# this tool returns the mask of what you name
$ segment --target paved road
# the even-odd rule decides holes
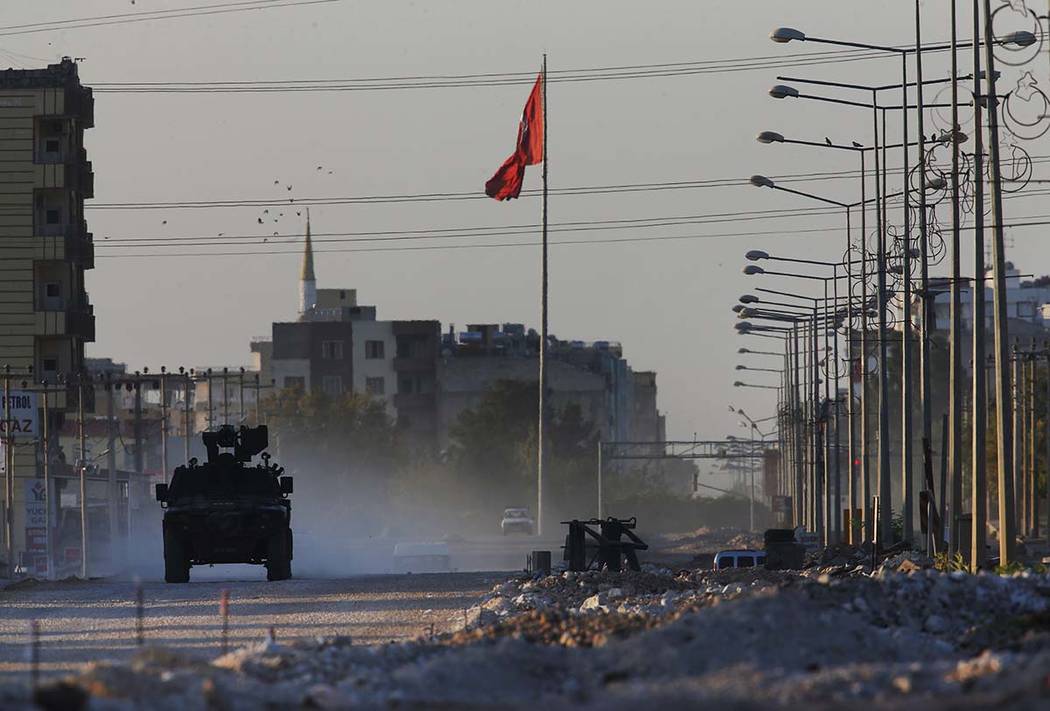
[[[448,630],[470,604],[506,574],[492,573],[462,573],[435,575],[383,575],[333,579],[300,579],[271,583],[260,580],[256,570],[245,565],[243,575],[218,579],[219,568],[186,585],[170,585],[151,581],[143,583],[145,602],[145,642],[202,654],[219,654],[221,635],[218,601],[222,589],[230,590],[231,606],[230,640],[232,645],[262,639],[271,625],[279,640],[317,636],[350,635],[356,643],[370,644],[417,638],[432,623],[438,632]],[[0,681],[11,681],[27,673],[27,633],[31,619],[41,623],[41,670],[45,673],[69,672],[85,661],[126,658],[135,651],[135,587],[131,581],[48,582],[0,593]]]

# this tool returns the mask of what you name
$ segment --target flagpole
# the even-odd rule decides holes
[[[547,433],[547,410],[546,406],[547,376],[547,365],[546,358],[548,335],[548,167],[547,78],[546,53],[543,54],[542,71],[543,151],[542,187],[542,240],[541,295],[541,325],[539,359],[539,398],[537,457],[537,500],[536,535],[540,536],[543,532],[544,511],[543,506],[543,491],[545,467],[545,440]]]

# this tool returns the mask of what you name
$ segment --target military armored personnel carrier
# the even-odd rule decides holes
[[[190,566],[223,563],[264,564],[270,581],[290,579],[293,542],[290,520],[292,477],[282,476],[284,469],[272,463],[264,451],[268,444],[267,426],[233,428],[227,424],[216,431],[201,433],[208,455],[204,464],[192,458],[187,465],[176,467],[170,484],[156,484],[156,497],[165,509],[163,520],[163,535],[166,583],[188,583]],[[252,464],[252,458],[260,454],[262,463]]]

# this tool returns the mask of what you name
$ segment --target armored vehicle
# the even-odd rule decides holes
[[[272,463],[265,452],[268,442],[267,426],[235,428],[227,424],[215,431],[201,434],[208,454],[204,464],[192,458],[187,465],[176,467],[170,484],[156,484],[156,498],[164,506],[163,535],[166,583],[188,582],[190,566],[223,563],[265,564],[270,581],[290,579],[293,542],[290,520],[292,477],[282,476],[284,469]],[[251,464],[252,458],[260,453],[262,464]]]

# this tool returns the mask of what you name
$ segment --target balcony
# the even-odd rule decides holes
[[[57,298],[47,298],[38,303],[36,311],[36,335],[43,336],[66,336],[80,339],[86,342],[93,342],[95,338],[95,318],[93,314],[93,308],[90,304],[69,306],[66,310],[64,300]]]
[[[41,234],[45,228],[39,228],[35,246],[34,259],[38,261],[71,261],[79,264],[85,269],[94,269],[94,253],[93,235],[81,229],[77,229],[72,226],[59,226],[61,229],[50,229],[46,231],[59,233],[54,235]]]
[[[393,360],[393,368],[397,373],[432,372],[436,369],[436,355],[428,357],[423,356],[395,357]]]

